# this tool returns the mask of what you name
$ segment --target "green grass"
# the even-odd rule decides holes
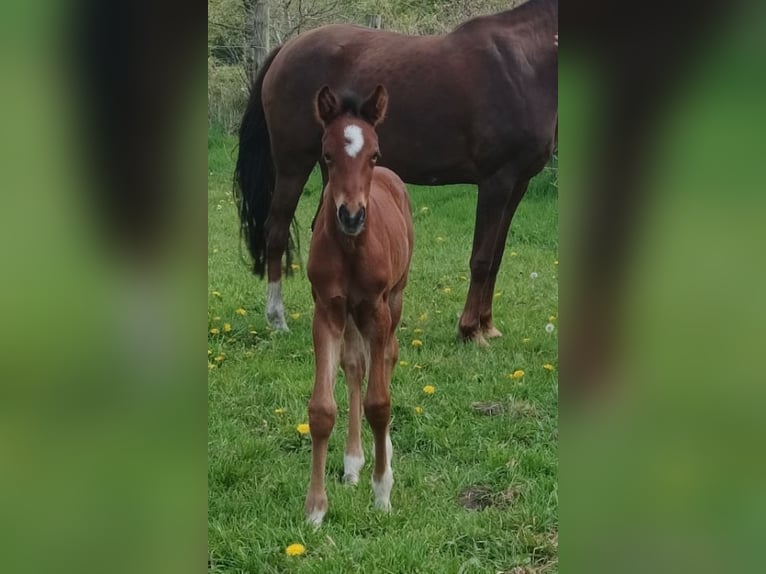
[[[456,343],[456,322],[466,295],[476,196],[475,186],[452,186],[437,188],[409,186],[415,220],[415,248],[399,334],[402,365],[396,367],[391,385],[394,488],[390,515],[373,511],[370,483],[371,435],[365,421],[363,438],[368,462],[356,488],[340,484],[347,418],[347,392],[340,372],[336,389],[338,416],[328,455],[327,486],[330,509],[318,532],[304,522],[303,508],[310,468],[310,438],[297,435],[296,425],[307,421],[307,405],[313,382],[310,286],[302,268],[283,284],[290,333],[270,333],[264,315],[265,283],[252,276],[240,256],[236,210],[230,193],[235,140],[212,133],[209,138],[208,322],[222,332],[208,337],[209,385],[209,551],[211,572],[326,572],[405,573],[498,572],[526,565],[530,572],[557,572],[557,371],[543,370],[543,363],[557,364],[557,333],[544,330],[550,315],[557,316],[557,197],[552,173],[547,170],[534,180],[514,219],[496,289],[495,323],[505,335],[486,348]],[[314,173],[299,204],[304,265],[310,237],[310,225],[320,192],[320,178]],[[482,487],[495,504],[481,510],[468,510],[460,504],[460,493],[470,487]],[[503,413],[492,417],[474,412],[472,402],[491,401],[504,405]],[[284,548],[295,541],[306,545],[304,557],[286,557]],[[512,380],[507,376],[518,368],[526,372],[521,380]],[[424,385],[436,386],[432,397],[421,392]],[[424,341],[420,350],[410,345],[414,337]]]

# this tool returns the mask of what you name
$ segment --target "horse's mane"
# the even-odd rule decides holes
[[[341,115],[349,115],[356,118],[362,118],[361,107],[363,102],[361,97],[357,93],[346,91],[339,94],[340,102]]]

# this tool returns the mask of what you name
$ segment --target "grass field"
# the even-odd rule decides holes
[[[303,266],[283,286],[290,333],[270,333],[264,315],[265,283],[253,277],[241,259],[236,211],[231,194],[235,139],[213,134],[209,135],[208,307],[209,419],[208,462],[210,572],[295,572],[434,573],[557,572],[558,491],[557,486],[557,329],[546,331],[548,322],[557,327],[557,193],[548,169],[533,181],[513,223],[495,293],[495,323],[505,335],[484,349],[456,343],[456,321],[465,300],[476,197],[475,186],[409,187],[415,220],[415,248],[400,328],[401,362],[394,372],[391,390],[394,487],[390,515],[373,511],[370,483],[371,435],[365,422],[363,434],[367,463],[356,488],[341,484],[347,415],[346,387],[340,374],[336,389],[338,416],[328,455],[328,514],[318,532],[304,522],[303,508],[310,468],[311,438],[299,435],[295,425],[307,422],[307,404],[313,384],[312,301]],[[310,225],[322,185],[314,174],[299,205],[304,265],[310,237]],[[305,555],[288,557],[284,549],[293,542],[305,545]],[[492,403],[480,413],[473,403]],[[435,386],[435,394],[424,394],[425,385]],[[412,347],[413,338],[422,341],[422,347]],[[520,369],[524,376],[508,377]]]

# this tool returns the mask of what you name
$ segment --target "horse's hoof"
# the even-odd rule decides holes
[[[492,325],[488,327],[483,328],[483,335],[486,339],[490,339],[500,337],[502,337],[502,333],[498,329]]]
[[[344,455],[344,469],[343,482],[350,485],[356,485],[359,480],[359,474],[364,465],[364,456]]]
[[[479,346],[484,347],[488,346],[489,344],[486,339],[484,334],[481,329],[465,329],[458,327],[458,336],[459,340],[465,343],[472,342]]]
[[[267,320],[272,330],[282,332],[288,332],[289,330],[283,315],[275,314],[267,314]]]
[[[306,502],[305,511],[307,523],[316,527],[321,526],[324,517],[327,511],[328,507],[326,495],[325,496],[313,498],[309,495]]]

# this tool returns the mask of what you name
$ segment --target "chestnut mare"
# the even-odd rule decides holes
[[[333,428],[337,411],[333,390],[339,359],[345,374],[349,395],[349,428],[344,460],[344,480],[355,485],[364,462],[360,424],[363,409],[374,435],[372,484],[376,507],[389,511],[393,480],[391,468],[392,447],[388,432],[390,413],[390,378],[399,353],[395,333],[402,311],[402,295],[407,279],[414,242],[410,202],[404,183],[390,170],[375,166],[380,156],[375,128],[383,119],[387,105],[387,92],[380,84],[363,103],[350,96],[341,98],[326,85],[316,94],[315,116],[323,128],[322,151],[328,178],[316,219],[308,258],[308,273],[315,305],[313,328],[315,359],[315,382],[308,408],[312,447],[311,478],[305,506],[307,521],[319,526],[327,510],[324,474],[329,437]],[[363,379],[367,372],[369,380],[364,402],[361,397]]]
[[[379,131],[382,165],[392,168],[407,183],[427,185],[466,183],[479,185],[471,264],[471,281],[458,329],[461,337],[481,343],[500,334],[492,322],[492,305],[495,282],[511,220],[531,178],[541,171],[549,159],[557,137],[557,0],[531,0],[515,9],[467,21],[447,35],[418,37],[345,25],[332,25],[312,30],[290,40],[270,54],[256,79],[240,129],[235,181],[242,231],[254,262],[254,272],[262,277],[268,267],[267,319],[274,328],[287,330],[281,293],[281,260],[286,253],[286,273],[290,273],[290,224],[306,181],[318,160],[327,183],[327,168],[321,160],[321,131],[314,118],[312,98],[324,84],[340,91],[368,94],[378,81],[386,86],[390,98],[387,120]]]

